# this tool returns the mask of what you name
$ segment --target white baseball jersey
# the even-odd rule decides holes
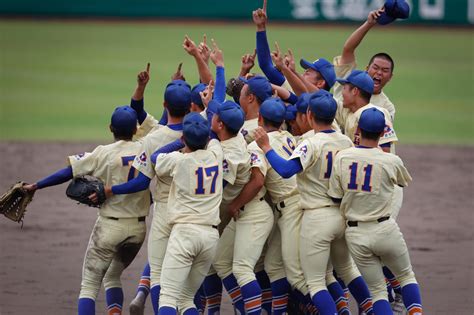
[[[240,131],[244,137],[248,145],[250,143],[255,139],[254,135],[255,131],[258,127],[258,118],[253,118],[255,119],[245,120],[243,125]]]
[[[211,140],[208,145],[206,150],[199,150],[189,153],[174,152],[167,154],[160,154],[157,158],[155,169],[158,178],[165,176],[169,176],[173,178],[168,201],[168,224],[185,223],[190,223],[204,225],[218,225],[220,221],[219,216],[219,206],[222,200],[222,190],[223,182],[222,167],[223,153],[219,141],[215,140]]]
[[[348,136],[354,143],[356,145],[360,144],[360,130],[358,127],[360,117],[363,111],[370,108],[375,108],[379,110],[384,114],[385,118],[385,127],[384,134],[379,141],[379,145],[385,144],[390,142],[394,143],[398,141],[397,135],[396,134],[388,111],[383,108],[374,105],[370,103],[360,108],[354,113],[343,107],[341,99],[338,103],[338,107],[336,115],[336,118],[342,129],[344,134]]]
[[[302,141],[291,155],[290,159],[299,159],[303,169],[303,171],[297,174],[297,183],[301,198],[301,207],[304,209],[315,209],[337,205],[327,194],[332,167],[335,156],[340,151],[353,146],[352,141],[346,136],[340,133],[336,132],[327,133],[323,132],[318,132],[313,136]]]
[[[223,202],[228,203],[234,200],[240,193],[242,189],[249,180],[250,178],[250,155],[247,150],[247,144],[242,134],[238,133],[236,136],[224,141],[221,141],[221,146],[224,154],[223,165],[223,178],[227,183],[223,192]]]
[[[132,171],[131,164],[139,151],[141,146],[141,142],[129,141],[120,140],[111,144],[99,146],[90,153],[85,153],[68,157],[74,176],[85,175],[92,175],[102,180],[107,186],[111,186],[127,182],[135,177],[135,172]],[[99,211],[100,216],[122,218],[131,218],[144,216],[148,215],[150,203],[149,190],[147,190],[131,194],[123,195],[116,195],[111,198],[107,199]]]
[[[155,174],[154,166],[151,160],[151,155],[158,149],[169,143],[181,138],[182,134],[182,130],[174,130],[166,126],[159,125],[154,130],[143,139],[143,144],[139,151],[140,152],[135,158],[133,162],[133,167],[148,177],[153,178]],[[155,202],[159,202],[166,203],[168,199],[169,191],[172,179],[169,175],[157,178],[156,184],[151,186],[152,195]]]
[[[399,157],[393,154],[384,152],[378,148],[362,148],[356,147],[339,152],[334,161],[328,194],[332,197],[342,199],[340,208],[345,218],[351,221],[373,221],[391,214],[391,202],[394,191],[394,185],[406,187],[411,180],[411,177]]]
[[[137,131],[133,138],[134,140],[139,139],[144,137],[155,129],[159,127],[159,123],[155,118],[155,117],[147,113],[147,115],[145,119],[141,124],[137,125]]]
[[[276,204],[285,199],[298,193],[296,182],[296,177],[294,176],[288,179],[282,178],[272,167],[266,158],[265,154],[258,146],[255,141],[249,144],[248,149],[251,155],[251,166],[258,168],[265,177],[265,187],[268,192],[269,193],[273,203]],[[290,157],[295,148],[295,141],[296,141],[292,135],[286,131],[275,131],[267,133],[270,141],[270,145],[278,155],[286,159]]]
[[[392,121],[394,121],[395,114],[396,110],[394,105],[384,93],[383,91],[379,94],[373,94],[370,100],[370,103],[383,108],[387,110],[389,113]],[[352,70],[356,69],[357,66],[355,62],[348,64],[341,64],[340,62],[341,56],[336,56],[333,60],[334,68],[336,75],[336,77],[340,78],[344,78],[349,75]],[[341,98],[343,85],[339,84],[341,83],[336,82],[333,88],[333,93],[336,98]]]

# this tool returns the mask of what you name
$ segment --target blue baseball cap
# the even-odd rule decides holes
[[[381,111],[377,109],[372,107],[363,111],[360,117],[359,122],[359,128],[363,130],[368,132],[379,133],[385,130],[385,116]]]
[[[234,132],[238,132],[244,124],[245,119],[245,115],[243,111],[239,105],[234,102],[230,101],[226,101],[217,108],[216,115],[218,115],[220,120],[222,121],[227,128]]]
[[[382,13],[377,20],[377,23],[381,25],[385,25],[392,22],[397,18],[401,19],[405,19],[409,17],[410,9],[408,3],[404,0],[386,0],[384,6],[385,10]]]
[[[186,115],[183,120],[183,135],[185,142],[189,145],[193,147],[204,147],[207,143],[209,136],[210,129],[208,121],[202,116],[198,113],[193,112]]]
[[[285,120],[286,112],[286,107],[281,99],[277,98],[270,98],[266,100],[261,104],[259,112],[261,116],[262,116],[266,119],[277,123],[281,123]]]
[[[169,83],[166,87],[164,95],[164,99],[169,107],[177,109],[183,109],[185,110],[190,108],[191,102],[191,88],[189,84],[182,80],[174,80]]]
[[[373,94],[374,86],[374,84],[373,80],[366,71],[357,70],[353,70],[346,79],[337,78],[337,82],[344,84],[349,83],[370,94]]]
[[[196,104],[200,106],[203,106],[203,103],[200,94],[200,92],[202,92],[206,89],[207,85],[208,84],[200,83],[199,83],[192,88],[191,93],[191,101]]]
[[[262,76],[256,76],[249,79],[246,79],[242,77],[239,78],[241,81],[248,85],[249,90],[255,95],[263,102],[264,101],[268,98],[272,97],[273,92],[271,84],[267,78]]]
[[[298,98],[297,102],[295,104],[297,111],[298,112],[302,113],[306,113],[307,111],[309,98],[311,94],[307,93],[302,93]]]
[[[125,105],[126,106],[122,106],[116,107],[111,117],[111,124],[115,132],[122,134],[128,134],[132,133],[137,126],[137,114],[135,110],[129,106]]]
[[[296,118],[297,109],[295,105],[290,105],[286,107],[286,111],[285,118],[286,121],[295,120]]]
[[[333,64],[331,63],[327,60],[323,58],[319,58],[312,63],[306,60],[302,59],[300,61],[300,65],[305,69],[311,68],[312,69],[319,72],[329,86],[330,88],[335,84],[336,80],[336,75],[335,73]]]
[[[334,98],[332,94],[325,90],[320,90],[310,96],[309,101],[309,105],[312,112],[316,117],[326,119],[334,119],[337,109],[337,103]]]

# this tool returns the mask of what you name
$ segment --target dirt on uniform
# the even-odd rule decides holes
[[[474,258],[474,177],[473,173],[474,157],[474,147],[410,146],[397,146],[397,152],[404,161],[413,178],[413,183],[404,190],[404,202],[398,221],[410,250],[412,264],[421,287],[425,314],[473,314],[474,280],[473,262]],[[65,196],[66,184],[38,191],[26,214],[23,228],[1,216],[0,221],[0,314],[75,314],[80,285],[82,264],[89,237],[97,215],[97,209],[75,204]],[[92,150],[97,144],[2,142],[0,146],[1,164],[0,194],[4,192],[10,185],[19,180],[33,182],[65,166],[67,156]],[[141,272],[146,260],[146,246],[143,246],[138,256],[122,276],[125,301],[123,314],[128,314],[128,304],[134,295]],[[96,305],[97,314],[105,314],[104,293],[101,289]],[[221,314],[232,314],[227,296]],[[146,314],[152,314],[151,304],[147,303]]]

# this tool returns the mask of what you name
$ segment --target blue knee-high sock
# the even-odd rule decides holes
[[[241,314],[245,314],[245,308],[244,301],[242,295],[240,286],[239,286],[235,277],[232,273],[230,275],[223,279],[222,282],[232,300],[234,306],[240,313]]]
[[[141,292],[147,297],[150,291],[150,265],[147,263],[145,266],[140,279],[138,288],[137,289],[137,293],[140,292]]]
[[[346,285],[343,281],[343,280],[339,278],[335,270],[334,269],[333,274],[334,276],[342,289],[343,289],[345,297],[349,304],[349,297],[350,299],[349,292],[350,294],[349,290]]]
[[[369,315],[373,315],[374,313],[370,292],[363,278],[360,276],[353,280],[348,284],[348,288],[362,310]]]
[[[195,308],[189,308],[191,309],[187,309],[183,314],[184,315],[199,315],[199,311]]]
[[[331,296],[327,290],[322,290],[318,292],[312,297],[313,304],[318,308],[320,314],[323,315],[332,315],[337,314],[337,310],[334,302]]]
[[[405,285],[401,290],[404,304],[406,308],[409,313],[413,312],[415,313],[417,312],[422,313],[422,307],[421,296],[420,292],[419,285],[415,283],[410,283],[412,284]]]
[[[95,315],[95,300],[88,298],[80,298],[78,301],[78,315]]]
[[[261,289],[262,293],[262,309],[266,311],[269,314],[273,313],[272,312],[272,292],[270,280],[265,270],[263,270],[256,273],[256,278]]]
[[[221,303],[222,297],[222,282],[220,278],[219,278],[217,274],[213,274],[206,277],[204,281],[203,287],[208,311],[208,315],[213,315],[220,312]],[[242,304],[243,306],[243,301]]]
[[[273,313],[270,314],[278,315],[287,313],[288,300],[288,296],[290,289],[290,285],[285,277],[271,283],[272,297],[272,305]]]
[[[350,314],[349,306],[348,305],[348,301],[345,295],[344,291],[338,282],[337,281],[333,283],[332,283],[328,286],[328,290],[332,297],[336,305],[337,310],[339,315],[346,315]]]
[[[380,315],[393,315],[393,312],[391,308],[390,303],[386,300],[377,300],[373,305],[373,309],[375,314]]]
[[[164,307],[160,307],[158,312],[154,313],[157,315],[176,315],[177,313],[176,309],[172,307],[166,306],[162,306]],[[153,287],[152,289],[152,295],[153,293]]]
[[[201,286],[196,293],[194,299],[194,303],[198,312],[200,311],[204,312],[204,310],[205,306],[203,304],[201,298],[202,293],[203,295],[202,287],[203,286]]]
[[[255,280],[241,287],[242,296],[244,300],[246,314],[251,315],[260,315],[262,308],[262,292],[258,282]],[[271,310],[270,312],[269,314],[271,314]]]
[[[116,288],[110,288],[105,291],[107,307],[108,312],[109,312],[113,311],[117,313],[121,313],[123,304],[124,297],[122,288],[114,287]]]
[[[154,314],[157,315],[159,312],[159,298],[161,289],[160,285],[156,285],[152,287],[151,286],[150,294],[153,307],[154,311]],[[165,312],[167,311],[165,310],[164,310]]]
[[[392,273],[388,267],[384,266],[383,267],[383,272],[385,276],[389,281],[393,289],[396,294],[402,294],[401,289],[400,283],[399,282],[396,278],[394,274]]]

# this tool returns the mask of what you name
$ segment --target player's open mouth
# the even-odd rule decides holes
[[[381,82],[381,79],[373,77],[375,78],[373,78],[374,84],[374,86],[380,86]]]

